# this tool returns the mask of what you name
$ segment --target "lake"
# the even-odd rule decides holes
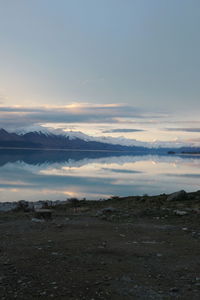
[[[25,150],[0,150],[0,202],[26,200],[34,201],[41,200],[64,200],[72,197],[92,199],[103,199],[115,195],[122,196],[147,194],[152,195],[163,193],[170,193],[182,189],[188,192],[195,191],[200,189],[200,156],[150,155],[140,153],[84,151],[47,151]]]

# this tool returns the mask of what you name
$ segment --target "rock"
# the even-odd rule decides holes
[[[123,234],[120,234],[120,237],[124,237],[123,238],[127,236]]]
[[[33,222],[40,223],[44,223],[44,219],[32,218],[31,221]]]
[[[157,253],[156,255],[157,257],[161,257],[164,256],[160,253]]]
[[[188,231],[188,228],[187,227],[183,227],[182,230],[184,231]]]
[[[50,220],[52,217],[52,211],[49,209],[39,209],[35,211],[35,218],[39,219]]]
[[[180,190],[180,191],[170,194],[167,198],[167,201],[174,201],[185,200],[187,196],[187,194],[184,190]]]
[[[100,219],[105,220],[107,220],[108,219],[106,215],[100,215]]]
[[[188,214],[188,212],[179,210],[174,210],[174,213],[179,216],[183,216]]]
[[[123,216],[122,217],[128,218],[129,216],[130,218],[130,214],[126,213],[121,215]]]
[[[179,292],[179,289],[176,287],[174,287],[170,289],[170,292],[175,293]]]
[[[108,208],[104,208],[102,209],[97,211],[96,216],[100,216],[105,214],[109,214],[113,213],[117,211],[118,210],[112,207],[106,207]]]
[[[195,277],[196,281],[200,281],[200,277],[196,277],[196,279]]]
[[[128,276],[124,275],[118,280],[130,283],[134,281]]]
[[[102,249],[107,247],[107,241],[103,241],[101,244],[101,245],[98,246],[98,248]]]
[[[35,203],[34,204],[34,210],[36,211],[43,208],[43,203],[37,203],[39,202]]]
[[[39,294],[42,296],[46,295],[46,291],[44,291]]]
[[[60,229],[64,227],[64,224],[58,224],[57,223],[56,228],[58,228]]]
[[[114,215],[110,215],[112,216],[109,216],[108,220],[111,221],[115,220],[116,216]]]

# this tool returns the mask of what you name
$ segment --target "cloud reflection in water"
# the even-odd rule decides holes
[[[116,153],[92,153],[88,152],[74,153],[63,152],[27,151],[15,151],[14,154],[1,151],[0,184],[0,201],[14,201],[22,199],[30,200],[53,199],[65,199],[69,197],[73,197],[93,199],[106,198],[112,195],[142,195],[146,193],[150,194],[169,193],[181,189],[188,191],[192,191],[200,189],[199,180],[200,175],[199,171],[200,159],[197,157],[189,157],[145,155],[138,156],[132,155],[120,155]]]

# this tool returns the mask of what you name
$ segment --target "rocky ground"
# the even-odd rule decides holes
[[[52,216],[49,220],[49,213],[35,212],[24,205],[18,205],[14,211],[0,212],[0,299],[42,299],[85,299],[89,300],[112,299],[116,300],[129,299],[200,299],[200,230],[199,226],[200,214],[200,192],[187,194],[183,191],[172,195],[167,195],[119,198],[115,197],[106,201],[79,201],[73,199],[67,203],[57,205],[51,208]]]

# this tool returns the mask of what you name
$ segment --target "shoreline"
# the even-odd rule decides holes
[[[5,212],[16,210],[20,209],[20,207],[23,207],[27,209],[27,211],[34,211],[35,209],[46,208],[54,208],[58,206],[67,205],[74,201],[74,203],[76,203],[80,206],[85,203],[90,204],[94,204],[92,203],[98,202],[107,204],[108,203],[116,200],[117,202],[122,201],[129,199],[129,200],[134,202],[137,201],[139,202],[144,200],[145,198],[145,201],[153,201],[157,199],[163,199],[163,201],[168,201],[168,199],[174,195],[175,195],[175,201],[176,199],[176,195],[183,194],[185,199],[189,200],[190,198],[194,199],[195,195],[199,196],[200,190],[192,192],[190,192],[186,193],[185,191],[181,191],[175,192],[169,194],[147,195],[148,194],[141,196],[112,196],[106,199],[87,199],[85,198],[81,199],[75,198],[71,198],[64,200],[38,200],[34,201],[22,200],[12,201],[0,202],[0,212],[4,211]]]
[[[199,226],[200,216],[200,191],[189,193],[180,191],[169,195],[163,194],[155,196],[115,197],[102,201],[82,200],[72,198],[66,202],[48,206],[41,208],[31,209],[26,201],[22,201],[15,209],[5,212],[0,212],[0,234],[1,238],[0,267],[0,296],[1,300],[26,299],[33,300],[38,299],[101,300],[111,300],[153,299],[157,300],[174,299],[199,299],[200,288],[199,265],[200,230]]]

